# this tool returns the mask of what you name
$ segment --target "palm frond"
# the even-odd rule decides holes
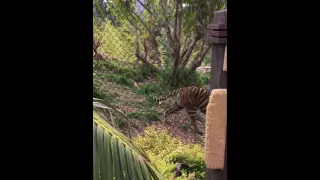
[[[150,162],[144,152],[143,152],[133,145],[130,139],[114,128],[105,120],[97,113],[93,110],[93,152],[94,180],[112,180],[110,179],[121,180],[133,179],[142,180],[161,180],[163,179],[159,173],[155,168],[151,166]]]
[[[93,110],[97,111],[98,112],[103,112],[99,114],[104,117],[102,118],[105,120],[106,120],[112,124],[112,126],[118,130],[120,130],[118,126],[118,124],[115,120],[113,116],[113,112],[121,116],[123,120],[124,119],[127,121],[125,121],[128,127],[129,127],[133,124],[134,124],[131,119],[127,117],[124,113],[117,109],[117,108],[107,101],[102,99],[94,98],[93,99]],[[131,137],[130,135],[130,131],[129,134],[130,138]]]

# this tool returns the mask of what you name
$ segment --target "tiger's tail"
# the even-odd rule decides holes
[[[167,95],[162,97],[156,98],[153,99],[158,102],[168,99],[168,98],[177,94],[179,93],[177,92],[179,92],[181,88],[177,89],[171,92]]]

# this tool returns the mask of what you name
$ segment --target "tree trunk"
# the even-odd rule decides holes
[[[161,57],[158,49],[158,45],[156,39],[154,39],[155,52],[156,56],[156,60],[158,67],[159,71],[162,71]]]
[[[173,86],[177,85],[177,77],[178,67],[180,63],[180,49],[181,45],[180,43],[181,29],[182,21],[181,23],[181,18],[182,0],[176,0],[176,8],[175,19],[174,36],[174,41],[175,45],[174,52],[174,59],[172,77],[172,84]]]

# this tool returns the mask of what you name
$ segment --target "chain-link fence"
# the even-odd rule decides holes
[[[135,83],[160,74],[167,78],[165,83],[180,83],[186,81],[184,84],[190,84],[189,80],[196,77],[193,73],[198,67],[210,64],[211,56],[209,52],[212,45],[205,40],[205,34],[206,25],[212,21],[214,11],[223,8],[224,2],[220,0],[211,1],[207,0],[202,1],[190,0],[186,1],[174,0],[135,0],[131,1],[123,0],[93,0],[93,31],[94,29],[93,39],[94,88],[104,91],[108,90],[107,84],[108,80],[115,81],[130,87],[135,86]]]

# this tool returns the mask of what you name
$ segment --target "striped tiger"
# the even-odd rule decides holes
[[[155,99],[155,101],[162,101],[172,96],[176,95],[176,99],[172,108],[165,112],[165,116],[166,116],[181,110],[185,108],[191,120],[192,125],[197,133],[202,134],[204,133],[197,127],[196,120],[196,113],[198,109],[203,113],[206,114],[206,108],[208,104],[210,94],[208,90],[203,88],[193,86],[189,86],[189,87],[180,88],[173,91],[166,96],[164,97]]]

